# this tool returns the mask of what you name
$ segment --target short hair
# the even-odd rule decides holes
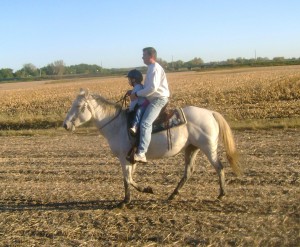
[[[153,56],[156,60],[157,58],[157,50],[156,52],[155,48],[151,47],[147,47],[143,49],[143,52],[148,52],[146,53],[150,56]]]

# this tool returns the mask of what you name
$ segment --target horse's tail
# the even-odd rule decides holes
[[[238,162],[239,157],[238,153],[236,149],[235,143],[231,129],[227,122],[221,114],[217,112],[213,112],[213,115],[217,122],[219,126],[220,132],[219,136],[223,141],[225,147],[226,155],[231,167],[236,175],[240,175],[242,174],[242,170]]]

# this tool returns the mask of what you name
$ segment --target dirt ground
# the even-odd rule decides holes
[[[164,160],[152,161],[145,165],[139,165],[135,177],[136,181],[152,186],[155,194],[142,194],[132,189],[133,204],[122,210],[114,207],[123,197],[123,184],[120,164],[112,155],[105,140],[97,134],[82,133],[32,136],[0,136],[0,246],[299,246],[300,214],[300,189],[299,185],[300,163],[300,129],[273,130],[234,131],[245,174],[242,178],[237,178],[232,172],[224,159],[227,189],[227,196],[221,201],[217,200],[218,190],[218,180],[215,172],[203,155],[198,155],[196,172],[183,189],[178,197],[171,202],[166,200],[179,181],[183,173],[183,154]]]

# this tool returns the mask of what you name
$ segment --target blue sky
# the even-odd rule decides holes
[[[300,0],[222,0],[157,0],[147,1],[129,0],[125,1],[109,0],[50,0],[2,0],[0,6],[1,11],[0,20],[1,37],[0,42],[0,68],[10,68],[18,71],[27,63],[32,63],[37,67],[41,67],[58,60],[63,60],[67,66],[82,63],[101,65],[105,68],[136,67],[143,65],[142,58],[142,48],[152,46],[157,49],[159,57],[169,62],[173,60],[189,61],[195,57],[200,57],[206,62],[223,60],[240,57],[247,58],[254,58],[256,50],[257,57],[266,57],[270,58],[281,56],[288,58],[295,57],[300,58],[300,20],[299,16]]]

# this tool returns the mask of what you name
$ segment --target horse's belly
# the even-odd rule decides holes
[[[169,134],[165,131],[157,133],[153,135],[152,136],[149,148],[147,154],[147,158],[153,159],[165,157],[170,157],[175,155],[179,153],[187,144],[188,137],[188,133],[186,125],[182,126],[176,127],[175,128],[171,128]]]

